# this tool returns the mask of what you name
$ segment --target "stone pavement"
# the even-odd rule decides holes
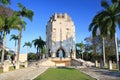
[[[40,67],[36,66],[30,66],[30,67],[22,69],[17,70],[4,73],[0,74],[0,80],[32,80],[37,77],[37,76],[41,74],[49,68],[50,67],[46,67],[38,66]],[[77,69],[79,70],[86,74],[87,74],[97,79],[98,80],[120,80],[120,72],[115,71],[111,71],[103,69],[93,68],[94,67],[84,68],[79,68],[78,66]],[[72,68],[76,68],[77,67],[75,67]]]
[[[79,70],[86,74],[87,74],[97,79],[98,80],[120,80],[120,72],[115,71],[111,71],[103,69],[93,68],[76,68]]]
[[[17,70],[4,73],[0,74],[0,80],[32,80],[39,75],[48,69],[48,67],[38,67],[33,66],[26,68]]]

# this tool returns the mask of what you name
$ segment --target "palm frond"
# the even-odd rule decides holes
[[[114,3],[120,2],[120,0],[111,0],[113,4]]]
[[[11,3],[10,0],[0,0],[1,3],[5,5],[7,5]]]
[[[21,3],[17,3],[17,4],[20,9],[24,9],[25,8]]]
[[[32,46],[33,45],[29,42],[25,42],[25,45],[24,43],[23,47],[28,46],[31,48]]]
[[[117,23],[120,30],[120,15],[118,15],[116,19],[117,19]]]
[[[26,10],[26,17],[32,21],[33,19],[33,15],[34,15],[33,11],[29,10]]]
[[[109,8],[109,4],[108,4],[107,0],[102,0],[101,2],[101,6],[105,9]]]

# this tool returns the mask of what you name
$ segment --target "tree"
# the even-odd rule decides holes
[[[40,59],[41,52],[44,47],[45,43],[44,39],[43,41],[41,37],[39,37],[39,38],[32,41],[32,43],[33,43],[37,50],[37,56],[38,54],[37,59]]]
[[[98,18],[96,19],[98,24],[99,21],[99,24],[93,26],[101,27],[100,28],[100,32],[103,37],[105,37],[109,35],[111,36],[112,39],[115,35],[115,42],[116,48],[115,52],[116,50],[117,65],[120,65],[118,64],[119,62],[118,50],[117,43],[117,37],[116,30],[117,24],[120,28],[120,0],[112,0],[112,3],[111,4],[106,1],[107,0],[102,0],[101,5],[103,8],[103,10],[97,14],[94,18]],[[97,28],[94,28],[94,31],[93,33],[97,33],[95,31]]]
[[[0,0],[0,3],[5,4],[3,5],[7,5],[10,4],[10,0]]]
[[[93,38],[96,38],[94,37],[98,36],[98,29],[100,32],[100,34],[102,38],[102,45],[103,59],[103,66],[105,66],[105,46],[104,39],[105,37],[103,36],[107,34],[102,34],[101,26],[102,27],[103,27],[102,22],[100,19],[101,15],[100,17],[98,13],[97,16],[96,14],[89,26],[89,31],[92,31]],[[96,34],[97,34],[97,35],[96,36]]]
[[[12,34],[10,40],[13,40],[11,39],[15,40],[15,52],[18,52],[16,50],[17,39],[18,41],[18,36],[13,34],[13,36]],[[16,54],[17,54],[18,53],[16,53]]]
[[[24,17],[25,17],[32,21],[33,16],[34,14],[32,13],[34,12],[28,9],[26,9],[26,7],[19,3],[18,2],[18,6],[20,9],[21,10],[16,13],[21,17],[22,17],[22,21],[24,21]],[[21,42],[22,30],[19,32],[18,41],[18,49],[17,60],[17,64],[19,60],[20,48]],[[24,29],[25,31],[25,26]]]
[[[93,62],[96,60],[100,61],[99,58],[100,60],[101,52],[101,44],[100,46],[101,42],[101,39],[98,37],[94,38],[90,36],[91,37],[87,37],[83,40],[85,41],[84,44],[84,60],[89,60]],[[94,50],[94,48],[95,48],[95,49]]]
[[[35,60],[36,58],[36,54],[31,52],[29,53],[28,54],[28,60],[30,61],[31,60]]]
[[[117,66],[119,69],[120,71],[119,62],[119,57],[118,50],[117,39],[117,35],[116,30],[117,24],[120,28],[120,14],[119,16],[120,12],[120,0],[112,0],[112,4],[109,4],[106,0],[101,2],[103,3],[101,4],[104,9],[105,10],[101,12],[102,17],[103,15],[102,20],[104,20],[104,22],[102,22],[106,25],[104,25],[106,29],[104,30],[108,33],[106,34],[111,36],[111,38],[116,37],[114,38],[115,40],[115,49],[117,61]]]
[[[41,51],[42,56],[40,57],[43,58],[45,57],[46,51],[46,47],[44,46]],[[44,54],[44,57],[43,56]]]
[[[30,42],[24,42],[26,43],[22,46],[25,47],[26,45],[26,53],[28,56],[28,47],[30,47],[31,49],[32,45]]]
[[[84,45],[82,41],[81,43],[77,43],[76,46],[79,47],[80,53],[81,51],[82,57],[81,57],[83,60],[83,57]]]
[[[21,25],[24,26],[23,24],[25,23],[22,21],[21,20],[18,16],[17,17],[15,13],[13,13],[12,16],[6,16],[0,15],[0,24],[1,22],[0,27],[0,32],[3,32],[3,47],[2,45],[3,48],[2,53],[2,57],[1,61],[3,64],[4,56],[4,52],[6,39],[6,35],[9,34],[11,29],[14,29],[21,30],[21,26],[20,28]]]

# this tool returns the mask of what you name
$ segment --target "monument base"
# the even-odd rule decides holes
[[[71,66],[71,59],[69,58],[52,58],[51,61],[55,63],[55,66]]]

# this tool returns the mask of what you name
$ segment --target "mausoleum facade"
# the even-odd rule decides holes
[[[68,14],[64,13],[66,14],[56,14],[55,12],[55,14],[51,16],[49,21],[48,22],[46,26],[46,53],[47,55],[45,56],[50,57],[61,57],[59,56],[66,58],[71,58],[69,57],[75,58],[76,56],[76,51],[75,46],[76,42],[75,35],[75,28],[74,24],[72,20]]]

